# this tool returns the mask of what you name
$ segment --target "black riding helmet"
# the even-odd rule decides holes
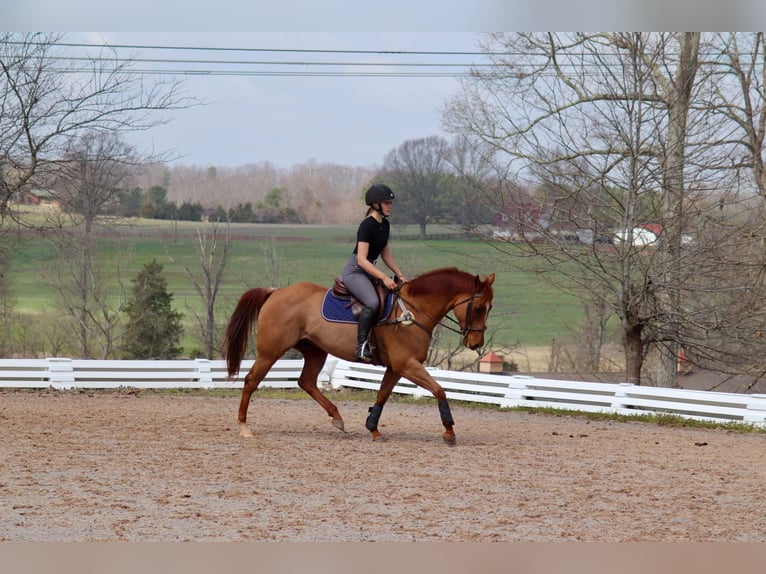
[[[366,191],[365,200],[366,205],[371,206],[375,203],[380,203],[384,201],[395,201],[395,196],[392,190],[386,184],[374,184]]]

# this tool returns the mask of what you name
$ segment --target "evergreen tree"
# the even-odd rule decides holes
[[[179,343],[183,330],[181,323],[182,314],[172,309],[172,295],[167,290],[167,283],[162,273],[164,267],[155,260],[145,265],[143,269],[132,281],[133,285],[131,296],[126,309],[129,321],[125,337],[125,358],[138,359],[170,359],[178,357],[182,351]]]

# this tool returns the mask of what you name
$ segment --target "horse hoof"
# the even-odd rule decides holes
[[[240,425],[240,431],[239,433],[240,437],[248,438],[252,438],[254,436],[253,434],[248,427],[244,425]]]
[[[378,436],[373,436],[372,440],[374,441],[372,442],[378,442],[383,443],[388,441],[388,439],[386,436],[380,435]]]
[[[445,435],[447,434],[443,435],[443,439],[446,444],[450,446],[455,446],[456,444],[456,439],[455,435]]]
[[[332,425],[337,429],[345,433],[345,429],[343,420],[336,419],[332,421]]]

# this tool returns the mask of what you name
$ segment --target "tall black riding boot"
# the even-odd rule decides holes
[[[373,353],[369,343],[367,341],[369,333],[376,321],[377,315],[377,311],[371,307],[365,306],[359,316],[358,325],[357,344],[355,356],[356,360],[368,363],[373,360]]]

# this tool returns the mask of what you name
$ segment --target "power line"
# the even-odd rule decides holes
[[[503,55],[505,53],[498,53],[488,54],[484,52],[466,51],[422,51],[400,50],[355,50],[323,49],[300,49],[278,48],[243,48],[221,47],[179,46],[144,45],[114,44],[96,44],[55,42],[50,45],[69,47],[105,48],[164,50],[199,51],[253,52],[282,53],[309,53],[332,54],[354,54],[407,55],[470,56]]]
[[[494,70],[504,70],[511,75],[521,74],[535,69],[535,63],[528,61],[518,61],[511,64],[493,61],[492,57],[512,57],[524,54],[513,52],[443,51],[431,50],[361,50],[339,49],[253,48],[141,44],[99,44],[64,42],[52,42],[47,45],[69,48],[84,48],[101,50],[99,54],[94,56],[64,55],[47,56],[51,61],[76,63],[85,62],[140,64],[158,67],[126,67],[121,71],[126,74],[184,76],[295,77],[384,77],[437,78],[442,77],[465,78],[484,73],[494,74]],[[286,54],[322,55],[322,60],[266,59],[203,59],[196,57],[119,57],[117,49],[164,51],[260,54]],[[332,55],[396,56],[396,61],[338,61],[326,59]],[[572,63],[571,58],[579,54],[567,53],[567,60],[558,64],[564,66],[575,66],[582,69],[598,68],[599,64],[589,61],[581,54],[582,60]],[[446,61],[404,61],[400,58],[410,56],[450,58]],[[85,69],[61,67],[57,71],[64,73],[82,73]],[[484,61],[459,62],[454,60],[467,56],[484,58]],[[114,50],[115,54],[111,57],[104,54],[103,50]],[[20,45],[25,43],[15,41],[7,43]],[[257,69],[242,69],[245,65]],[[541,75],[554,75],[550,71]]]
[[[115,50],[115,55],[110,57],[101,52],[96,56],[69,56],[63,55],[47,56],[50,60],[61,63],[123,62],[159,67],[127,68],[122,72],[133,74],[146,74],[192,76],[325,77],[411,77],[424,78],[447,77],[469,77],[473,68],[497,65],[493,63],[456,62],[453,58],[469,56],[487,56],[481,52],[450,51],[358,50],[301,49],[281,48],[246,48],[120,44],[108,45],[62,42],[54,42],[49,45],[67,48],[84,48],[104,50]],[[272,59],[203,59],[195,57],[120,57],[116,49],[177,51],[188,52],[241,53],[322,55],[324,59],[316,60]],[[361,62],[328,60],[329,55],[353,55],[397,57],[423,56],[451,58],[453,61],[373,61],[366,59]],[[78,69],[62,67],[57,70],[63,73],[80,73]],[[252,66],[257,69],[241,69]]]
[[[132,69],[121,71],[127,74],[147,75],[151,74],[160,75],[212,76],[240,76],[245,77],[249,76],[280,77],[415,77],[419,78],[440,77],[468,77],[472,74],[468,72],[389,72],[381,71],[377,72],[349,71],[309,71],[289,70],[285,71],[273,70],[254,71],[234,70],[199,70],[177,69]],[[80,74],[83,70],[66,69],[60,68],[52,70],[62,73]]]
[[[276,61],[266,60],[210,60],[188,59],[154,58],[132,58],[128,61],[135,63],[199,64],[214,65],[278,65],[301,66],[321,66],[362,67],[369,66],[373,67],[392,66],[415,67],[465,67],[467,64],[457,63],[408,62],[393,63],[389,62],[342,62],[320,61],[300,61],[280,60]],[[46,58],[52,60],[83,61],[92,62],[94,58],[80,57],[66,57],[54,56]],[[120,59],[100,57],[99,61],[119,60]],[[500,64],[485,64],[482,66],[500,66]]]

